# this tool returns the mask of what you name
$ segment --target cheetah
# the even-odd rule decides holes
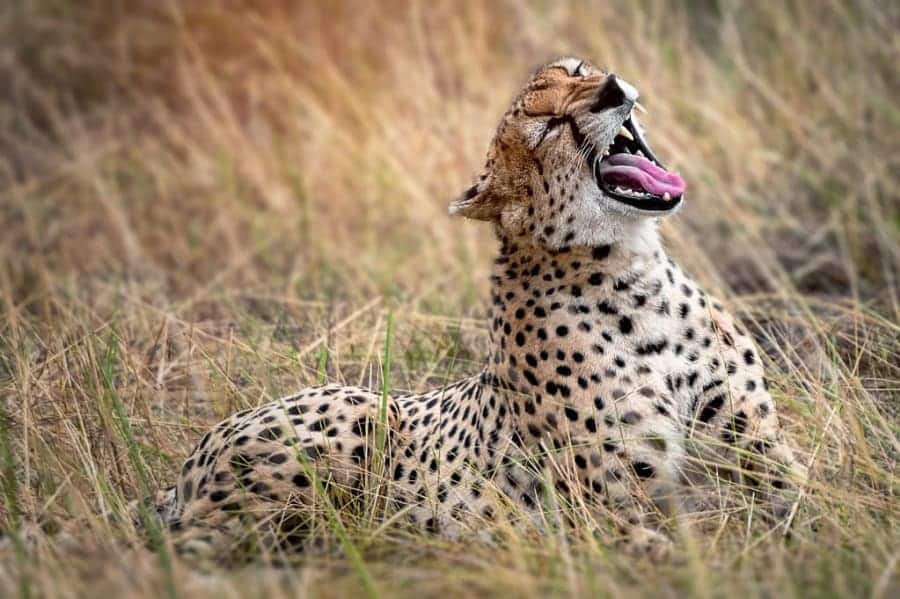
[[[383,479],[384,515],[450,538],[481,531],[510,512],[538,527],[547,522],[549,492],[620,530],[630,549],[662,556],[672,544],[659,522],[678,511],[691,480],[707,463],[748,483],[776,522],[785,520],[806,474],[782,436],[759,354],[747,332],[666,255],[657,232],[657,220],[677,212],[684,203],[685,182],[657,159],[634,112],[639,92],[624,79],[575,58],[563,58],[539,68],[505,113],[490,147],[485,168],[474,184],[449,205],[449,214],[491,222],[499,247],[491,277],[489,321],[490,350],[483,369],[467,379],[421,394],[391,395],[356,387],[323,385],[235,414],[205,434],[183,466],[175,487],[163,493],[157,508],[168,527],[182,534],[201,529],[192,542],[209,548],[226,535],[232,522],[289,522],[293,536],[304,529],[304,514],[323,501],[351,497],[375,475]]]

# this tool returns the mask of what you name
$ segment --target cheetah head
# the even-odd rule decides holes
[[[563,58],[539,69],[515,100],[503,118],[489,150],[486,167],[476,183],[450,204],[449,213],[497,223],[506,234],[529,237],[535,242],[551,248],[608,243],[626,238],[655,218],[677,212],[684,198],[685,184],[680,175],[667,171],[650,147],[633,111],[639,92],[624,80],[575,58]]]

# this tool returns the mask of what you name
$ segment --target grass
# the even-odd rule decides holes
[[[667,1],[432,3],[131,2],[36,0],[1,7],[0,116],[0,510],[0,592],[5,596],[206,596],[484,595],[559,596],[896,596],[900,590],[897,461],[900,454],[900,119],[896,5],[872,0],[805,2]],[[445,204],[476,174],[498,118],[532,67],[565,52],[589,57],[638,84],[650,113],[644,120],[655,147],[691,186],[686,208],[662,228],[668,246],[684,267],[746,321],[762,348],[782,421],[812,473],[790,541],[769,533],[747,505],[710,513],[678,533],[679,560],[669,564],[634,563],[580,531],[539,536],[506,530],[499,545],[448,542],[353,517],[336,507],[327,522],[346,550],[311,554],[286,569],[260,563],[209,573],[144,547],[123,509],[128,501],[172,482],[181,462],[205,429],[230,412],[264,402],[322,379],[385,389],[423,390],[477,371],[486,347],[484,307],[493,242],[486,226],[448,219]]]

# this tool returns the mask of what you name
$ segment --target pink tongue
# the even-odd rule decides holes
[[[672,198],[678,197],[684,193],[686,186],[682,178],[677,173],[670,173],[644,157],[625,153],[619,153],[611,156],[600,164],[598,171],[604,182],[616,184],[661,196],[666,193],[670,194]]]

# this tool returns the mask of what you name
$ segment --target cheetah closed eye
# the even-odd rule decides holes
[[[483,369],[471,377],[428,393],[394,396],[382,407],[380,392],[335,385],[315,387],[230,417],[205,435],[185,463],[176,484],[156,506],[181,548],[221,555],[237,534],[234,524],[264,523],[277,541],[303,534],[306,513],[320,508],[322,492],[334,501],[362,490],[374,468],[386,473],[385,492],[389,505],[413,525],[454,537],[481,530],[500,517],[539,527],[546,521],[546,493],[553,490],[566,504],[584,506],[594,521],[615,521],[634,550],[660,553],[668,544],[659,519],[677,510],[698,469],[697,447],[724,470],[746,477],[768,501],[774,516],[783,516],[802,472],[782,438],[757,351],[747,333],[667,257],[656,232],[656,221],[684,205],[685,182],[656,158],[633,111],[639,92],[623,79],[577,59],[566,58],[539,68],[506,112],[491,144],[485,169],[473,186],[450,204],[450,213],[491,222],[500,246],[491,277],[490,352]]]

